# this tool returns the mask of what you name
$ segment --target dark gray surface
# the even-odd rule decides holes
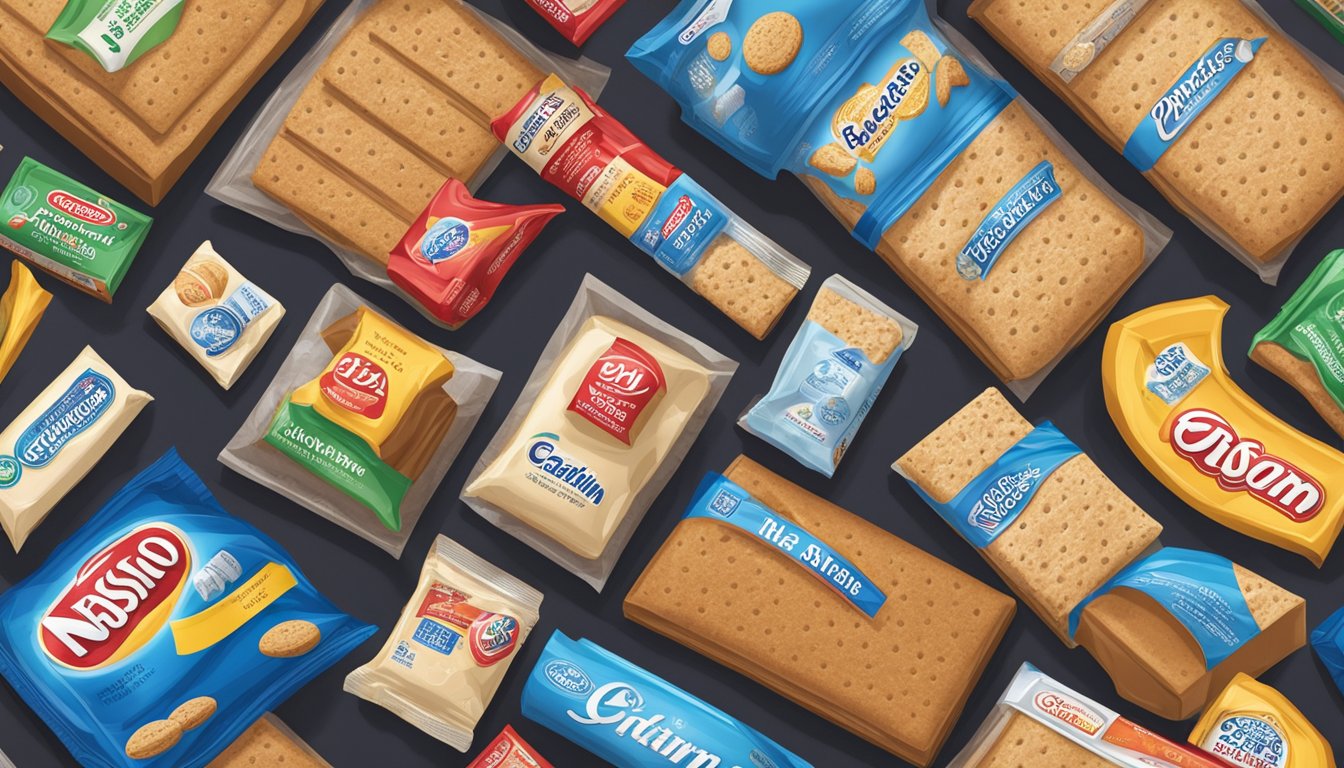
[[[229,510],[261,527],[291,551],[313,581],[344,609],[385,629],[279,708],[278,714],[336,766],[462,766],[509,722],[558,766],[597,765],[592,756],[520,717],[518,696],[544,641],[556,629],[598,642],[752,724],[820,767],[904,763],[762,688],[622,618],[621,599],[684,509],[699,478],[742,452],[1002,589],[992,571],[888,469],[889,463],[985,387],[999,382],[876,256],[863,250],[792,177],[773,182],[757,177],[680,122],[673,102],[624,62],[623,51],[674,5],[670,0],[633,0],[586,46],[585,53],[614,69],[603,104],[649,143],[750,221],[813,265],[814,279],[767,342],[756,343],[576,204],[541,236],[484,314],[454,334],[434,327],[393,296],[353,278],[319,243],[284,232],[203,197],[206,182],[267,95],[347,3],[329,0],[304,34],[246,99],[154,214],[157,224],[111,307],[41,277],[56,296],[28,349],[0,388],[0,424],[8,423],[86,344],[92,344],[122,375],[157,398],[85,480],[58,506],[17,557],[0,551],[0,590],[26,576],[138,470],[175,444]],[[645,307],[743,364],[683,467],[653,507],[602,595],[473,515],[457,498],[468,471],[507,412],[585,272],[592,272]],[[333,282],[344,282],[426,338],[504,370],[502,385],[399,560],[223,468],[214,458],[262,393],[318,301]],[[378,650],[413,586],[431,539],[441,531],[546,592],[543,617],[478,729],[473,751],[463,757],[385,711],[341,692],[343,676]],[[810,474],[732,425],[743,405],[766,388],[819,280],[836,271],[850,277],[921,324],[918,342],[902,361],[835,479]],[[1162,301],[1214,292],[1233,304],[1225,328],[1232,375],[1250,394],[1296,426],[1336,446],[1340,443],[1290,387],[1244,359],[1247,342],[1327,251],[1344,245],[1344,218],[1337,209],[1303,241],[1277,288],[1266,286],[1161,199],[1150,185],[965,15],[966,0],[943,0],[942,11],[1111,183],[1176,230],[1172,243],[1105,322]],[[1231,532],[1185,506],[1150,476],[1121,441],[1104,408],[1098,372],[1104,325],[1059,367],[1022,410],[1034,422],[1053,418],[1130,496],[1166,526],[1165,544],[1213,549],[1307,597],[1312,628],[1339,606],[1344,555],[1336,554],[1320,572],[1301,558]],[[243,273],[282,300],[290,314],[239,384],[226,394],[143,312],[201,240],[208,238]],[[1164,734],[1181,740],[1191,725],[1163,722],[1121,701],[1087,652],[1066,650],[1030,611],[1022,607],[939,759],[942,766],[967,742],[1021,662],[1027,661]],[[0,89],[0,180],[28,153],[128,203],[132,197]],[[1332,739],[1344,732],[1344,703],[1313,654],[1303,649],[1262,677],[1288,695]],[[23,768],[72,764],[60,742],[6,685],[0,685],[0,747]],[[488,199],[521,203],[562,199],[520,163],[509,158],[481,192]],[[1269,11],[1286,29],[1338,68],[1344,66],[1344,49],[1289,0],[1265,0]],[[539,44],[572,55],[574,50],[518,0],[480,0]]]

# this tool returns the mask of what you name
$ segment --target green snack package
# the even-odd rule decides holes
[[[141,56],[170,37],[178,26],[183,10],[183,0],[70,0],[47,33],[47,38],[83,51],[96,60],[106,72],[116,72],[130,65]]]
[[[1251,358],[1297,388],[1335,430],[1344,436],[1344,248],[1328,254],[1282,308],[1277,316],[1253,338],[1250,353]]]
[[[1297,0],[1298,4],[1330,31],[1340,42],[1344,42],[1344,0]]]
[[[25,156],[0,197],[0,218],[7,223],[0,231],[0,245],[40,268],[76,287],[109,303],[146,237],[153,222],[152,218],[105,197],[88,187],[30,158]]]

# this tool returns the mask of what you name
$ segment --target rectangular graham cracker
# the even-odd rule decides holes
[[[952,162],[906,214],[887,230],[875,251],[942,317],[1003,381],[1025,380],[1040,372],[1092,330],[1143,269],[1145,257],[1144,233],[1137,222],[1084,176],[1016,101],[1008,106]],[[966,280],[958,274],[955,257],[981,223],[986,211],[1044,159],[1052,162],[1062,195],[1040,216],[1019,233],[984,280]],[[865,211],[859,203],[838,197],[820,181],[804,178],[805,182],[851,230]]]
[[[1239,0],[1155,0],[1089,65],[1068,84],[1049,69],[1056,56],[1110,3],[1067,0],[975,0],[969,14],[1081,114],[1114,148],[1121,151],[1135,128],[1161,96],[1217,38],[1268,38],[1255,57],[1161,158],[1148,177],[1173,204],[1202,226],[1206,222],[1243,248],[1256,262],[1268,263],[1325,215],[1344,193],[1344,102],[1319,70],[1292,43]]]
[[[1034,497],[1013,522],[980,554],[1039,617],[1066,643],[1073,644],[1068,635],[1068,618],[1073,608],[1156,542],[1162,527],[1135,504],[1083,453],[1064,463],[1040,485]],[[990,387],[896,461],[903,473],[935,500],[945,504],[1034,428],[996,389]]]
[[[867,574],[888,597],[875,619],[868,619],[805,570],[744,532],[709,519],[680,521],[626,597],[623,610],[629,618],[747,676],[800,705],[904,759],[925,767],[933,761],[1013,616],[1016,602],[946,563],[788,481],[744,457],[737,458],[724,474],[774,511],[818,535]]]
[[[43,38],[65,3],[58,0],[1,0],[0,5],[0,82],[52,127],[137,196],[156,206],[251,86],[285,50],[321,4],[322,0],[200,0],[187,4],[175,35],[120,73],[105,73],[87,55]]]
[[[489,120],[517,102],[543,75],[523,55],[456,0],[407,0],[375,4],[356,22],[311,79],[252,175],[254,186],[283,205],[323,236],[381,265],[447,177],[468,181],[488,163],[500,146],[489,129]]]
[[[788,305],[798,293],[798,289],[783,279],[738,241],[726,235],[720,235],[708,248],[691,275],[691,288],[758,340],[764,339],[779,321]]]
[[[844,342],[861,350],[867,358],[875,364],[881,365],[896,351],[901,348],[903,332],[899,323],[893,318],[860,305],[825,287],[817,295],[807,317]]]
[[[331,768],[330,764],[322,758],[277,718],[271,714],[267,714],[257,721],[245,731],[227,748],[208,764],[207,768]]]
[[[1253,347],[1250,355],[1251,359],[1297,389],[1332,429],[1344,437],[1344,412],[1322,383],[1314,364],[1298,357],[1280,345],[1270,341],[1263,341]]]
[[[1256,677],[1306,643],[1306,603],[1300,597],[1239,566],[1234,566],[1237,581],[1261,631],[1213,669],[1208,671],[1201,651],[1190,632],[1150,597],[1124,588],[1098,597],[1083,610],[1077,635],[1078,643],[1088,649],[1114,681],[1120,696],[1162,717],[1180,721],[1195,715],[1220,693],[1238,672]]]
[[[1112,762],[1087,750],[1030,717],[1014,711],[990,746],[979,758],[967,764],[966,768],[1115,768]]]

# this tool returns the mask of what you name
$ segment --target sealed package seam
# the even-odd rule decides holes
[[[1164,196],[1232,254],[1272,284],[1296,244],[1344,195],[1344,133],[1344,78],[1289,37],[1254,0],[1116,0],[1106,3],[1073,3],[1051,0],[1023,4],[1006,0],[976,0],[968,12],[1144,174]]]
[[[425,508],[475,426],[499,382],[500,372],[465,356],[431,345],[400,326],[339,283],[326,293],[273,380],[241,427],[218,456],[223,464],[399,557]]]
[[[882,256],[1019,397],[1027,397],[1056,363],[1089,333],[1170,239],[1170,231],[1110,188],[990,67],[966,41],[929,15],[924,0],[814,0],[785,4],[756,0],[727,4],[710,0],[686,0],[629,50],[629,61],[676,98],[688,123],[760,174],[773,179],[784,169],[798,175],[859,240]]]
[[[639,522],[678,468],[737,369],[737,363],[658,318],[592,276],[586,275],[566,315],[561,319],[516,403],[476,464],[460,497],[476,512],[586,581],[600,592]]]
[[[200,768],[231,744],[252,723],[368,638],[376,630],[339,611],[309,582],[292,559],[261,532],[227,512],[173,449],[126,484],[33,574],[0,595],[0,672],[83,765],[98,768]]]
[[[459,179],[474,193],[507,153],[490,132],[490,121],[509,108],[547,72],[558,71],[600,94],[610,71],[587,59],[571,61],[543,52],[514,29],[461,0],[355,0],[265,103],[208,185],[206,194],[285,230],[319,239],[357,276],[397,294],[436,324],[449,325],[399,287],[387,274],[388,257],[447,178]],[[424,104],[437,106],[428,114]]]

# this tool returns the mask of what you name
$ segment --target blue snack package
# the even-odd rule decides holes
[[[811,764],[731,716],[587,640],[575,641],[556,631],[549,640],[528,679],[522,694],[522,715],[562,735],[601,758],[623,768],[663,768],[668,765],[721,766],[770,766],[774,768],[811,768]]]
[[[769,392],[749,408],[738,421],[740,427],[777,447],[808,468],[831,478],[903,352],[913,343],[918,326],[838,274],[824,281],[807,317],[786,352]],[[839,337],[847,328],[852,332],[845,338]]]
[[[254,722],[373,634],[376,628],[345,615],[320,594],[279,546],[247,523],[227,513],[174,449],[136,476],[33,574],[0,596],[0,672],[84,766],[156,768],[205,766]]]
[[[1329,672],[1337,687],[1344,693],[1344,607],[1332,614],[1311,633],[1310,640],[1312,646]]]

